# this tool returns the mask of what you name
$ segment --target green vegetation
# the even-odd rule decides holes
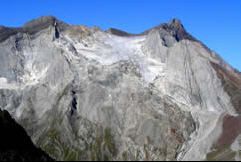
[[[115,144],[114,137],[111,132],[111,130],[110,128],[106,128],[106,129],[99,131],[97,133],[95,140],[91,145],[90,147],[91,151],[91,160],[94,161],[108,161],[113,160],[117,153],[116,145]]]
[[[47,131],[46,137],[44,140],[37,142],[40,143],[41,143],[41,148],[43,148],[48,154],[56,159],[62,158],[59,160],[70,161],[74,161],[79,160],[79,158],[82,153],[82,151],[75,148],[71,146],[67,146],[67,144],[63,143],[61,140],[60,135],[58,131],[54,129]]]
[[[127,161],[128,159],[128,152],[124,151],[122,154],[122,159],[123,161]]]
[[[83,150],[79,149],[74,146],[64,143],[61,139],[61,135],[59,131],[55,129],[50,129],[52,130],[47,131],[46,135],[44,135],[42,139],[39,139],[38,144],[41,148],[47,152],[50,156],[58,160],[71,161],[85,160],[100,161],[108,161],[113,160],[113,158],[117,155],[117,151],[113,135],[110,128],[99,128],[95,130],[97,131],[92,132],[91,136],[85,137],[90,139],[84,139],[82,136],[81,140],[82,139],[86,141],[93,141],[90,143],[85,142],[85,146]]]
[[[117,150],[115,144],[114,137],[111,133],[111,129],[107,128],[105,129],[104,138],[104,143],[105,145],[113,156],[117,154]]]
[[[235,160],[235,157],[236,153],[230,149],[230,146],[225,146],[221,148],[213,151],[208,154],[207,157],[207,161],[231,161]]]

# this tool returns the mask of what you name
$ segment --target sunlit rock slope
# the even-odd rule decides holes
[[[104,31],[100,29],[67,24],[53,17],[41,17],[19,28],[0,27],[0,108],[8,110],[11,114],[26,130],[36,145],[40,147],[52,157],[58,160],[221,160],[225,158],[239,160],[241,137],[241,74],[226,63],[214,52],[188,33],[179,20],[175,19],[139,34],[132,34],[116,29]]]

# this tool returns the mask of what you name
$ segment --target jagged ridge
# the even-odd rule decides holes
[[[9,37],[13,35],[15,35],[19,33],[26,33],[30,35],[33,35],[40,31],[49,27],[49,26],[56,27],[60,32],[66,30],[69,26],[69,25],[63,22],[52,16],[44,16],[26,23],[23,27],[16,28],[12,28],[1,26],[0,29],[0,42],[4,41],[5,40]]]
[[[164,23],[141,34],[134,35],[115,29],[105,31],[79,26],[68,26],[62,30],[57,20],[51,17],[34,20],[21,28],[27,28],[33,37],[29,39],[28,34],[17,34],[7,41],[0,43],[0,106],[10,111],[38,145],[58,160],[144,160],[204,160],[212,149],[216,149],[216,141],[220,140],[217,146],[222,149],[227,147],[233,158],[236,151],[231,150],[233,142],[238,142],[240,131],[238,123],[234,128],[228,126],[240,120],[239,114],[240,96],[239,89],[240,75],[213,52],[209,50],[200,42],[188,34],[180,21],[175,19],[168,23]],[[230,134],[228,128],[237,130]],[[43,29],[50,26],[50,30]],[[225,142],[228,146],[224,147]]]
[[[30,34],[34,34],[50,26],[53,26],[58,25],[58,30],[63,31],[69,28],[71,26],[59,20],[55,17],[53,16],[44,16],[39,18],[38,18],[26,23],[23,27],[16,28],[0,27],[0,42],[4,41],[6,39],[10,36],[18,33],[19,32],[27,33]],[[115,28],[111,28],[106,31],[112,34],[120,36],[131,36],[144,35],[148,34],[151,30],[156,29],[163,29],[167,31],[179,41],[185,39],[194,40],[192,41],[197,41],[194,37],[187,33],[182,24],[180,20],[176,19],[174,19],[170,21],[172,22],[162,24],[155,27],[139,34],[132,34]]]

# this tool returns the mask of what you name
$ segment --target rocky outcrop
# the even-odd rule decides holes
[[[111,28],[107,30],[107,32],[113,34],[113,35],[122,36],[134,36],[134,34],[131,34],[121,30],[115,28]]]
[[[118,30],[102,31],[98,28],[90,28],[82,26],[74,26],[66,24],[53,17],[44,17],[28,22],[25,26],[16,29],[0,27],[0,106],[11,114],[25,129],[35,144],[57,160],[195,160],[216,159],[222,155],[232,158],[238,158],[236,153],[239,147],[239,125],[231,126],[236,122],[240,122],[239,116],[240,94],[240,74],[228,65],[217,55],[188,33],[180,21],[175,19],[145,32],[141,34],[134,35]]]
[[[23,27],[19,28],[13,28],[3,27],[5,26],[0,27],[0,42],[1,42],[13,35],[22,34],[24,33],[29,35],[30,36],[35,34],[39,32],[40,31],[52,26],[53,27],[55,27],[55,31],[57,35],[58,30],[61,31],[67,30],[66,29],[70,26],[65,23],[61,21],[60,21],[54,17],[50,16],[43,16],[45,17],[41,17],[35,20],[33,20],[25,24]]]

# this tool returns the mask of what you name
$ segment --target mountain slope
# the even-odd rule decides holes
[[[26,130],[34,142],[53,157],[59,160],[190,160],[218,159],[226,152],[232,157],[238,159],[239,147],[240,126],[232,124],[239,121],[241,75],[226,63],[217,55],[188,33],[179,20],[173,20],[137,35],[131,34],[114,29],[103,31],[97,28],[69,25],[60,21],[53,17],[43,17],[32,21],[21,28],[14,28],[0,27],[0,107],[9,111]]]

